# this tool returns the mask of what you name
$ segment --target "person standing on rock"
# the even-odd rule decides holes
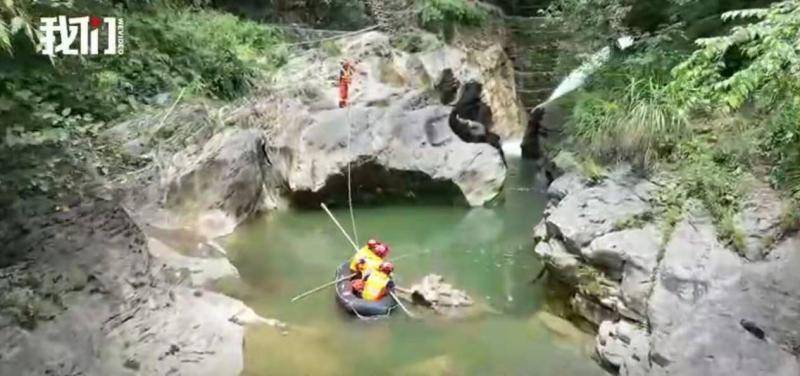
[[[353,76],[356,72],[354,65],[349,61],[346,60],[342,62],[339,74],[339,108],[343,108],[348,105],[349,93],[349,89],[352,82]]]

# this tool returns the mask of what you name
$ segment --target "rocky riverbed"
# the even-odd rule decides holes
[[[746,239],[746,247],[741,254],[718,239],[718,230],[707,211],[698,202],[686,202],[685,214],[673,227],[660,217],[657,196],[667,183],[668,177],[642,178],[623,166],[593,181],[576,171],[568,171],[553,181],[548,190],[551,199],[542,221],[533,232],[538,242],[534,252],[546,260],[551,276],[575,289],[570,303],[575,312],[598,327],[596,354],[600,362],[621,375],[800,375],[800,332],[797,325],[800,320],[800,274],[800,234],[787,231],[781,221],[785,214],[779,195],[764,184],[755,183],[735,223]]]

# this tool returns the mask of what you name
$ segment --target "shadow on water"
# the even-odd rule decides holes
[[[580,341],[560,339],[539,317],[548,295],[543,284],[530,284],[542,266],[532,253],[531,229],[541,217],[546,200],[536,186],[534,164],[525,161],[511,160],[505,190],[505,199],[489,209],[437,204],[396,205],[356,207],[359,241],[373,236],[390,244],[396,261],[398,285],[407,286],[427,274],[436,273],[477,300],[490,306],[496,313],[458,321],[433,320],[413,321],[399,313],[388,319],[364,323],[342,314],[335,304],[332,290],[318,293],[296,303],[289,303],[291,296],[332,279],[335,267],[352,254],[352,248],[321,210],[289,211],[269,214],[242,227],[229,240],[228,247],[247,287],[228,287],[229,292],[241,298],[261,314],[289,322],[291,329],[286,337],[271,328],[250,329],[246,339],[245,375],[325,375],[380,374],[531,375],[586,375],[603,374],[588,357],[587,344],[591,337],[583,336]],[[349,223],[347,210],[334,210],[335,214],[347,229]]]

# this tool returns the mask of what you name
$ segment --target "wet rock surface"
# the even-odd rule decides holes
[[[537,240],[536,253],[545,259],[552,275],[576,288],[571,302],[576,312],[599,326],[595,349],[602,364],[622,375],[795,375],[800,373],[799,351],[800,293],[794,288],[800,284],[796,270],[800,261],[800,234],[774,234],[781,211],[777,193],[759,185],[738,216],[742,231],[748,235],[748,251],[741,256],[719,240],[716,227],[700,204],[689,202],[684,217],[663,240],[661,224],[643,213],[656,212],[653,183],[634,177],[620,168],[601,183],[577,185],[580,177],[563,175],[553,183],[569,187],[561,200],[556,196],[547,210],[546,217],[534,232]],[[767,251],[760,241],[774,236],[774,243]]]

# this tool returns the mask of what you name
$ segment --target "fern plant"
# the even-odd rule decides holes
[[[793,0],[776,2],[768,8],[740,10],[728,12],[722,15],[724,20],[747,19],[756,19],[756,22],[733,27],[728,35],[717,37],[700,39],[695,42],[701,47],[692,56],[673,70],[677,78],[673,84],[680,87],[684,92],[685,104],[690,107],[720,105],[729,110],[739,109],[747,100],[757,97],[758,101],[767,105],[779,102],[783,98],[796,95],[800,89],[800,45],[797,40],[800,29],[800,2]],[[738,52],[747,59],[745,66],[730,74],[730,65],[726,60],[726,55]]]

